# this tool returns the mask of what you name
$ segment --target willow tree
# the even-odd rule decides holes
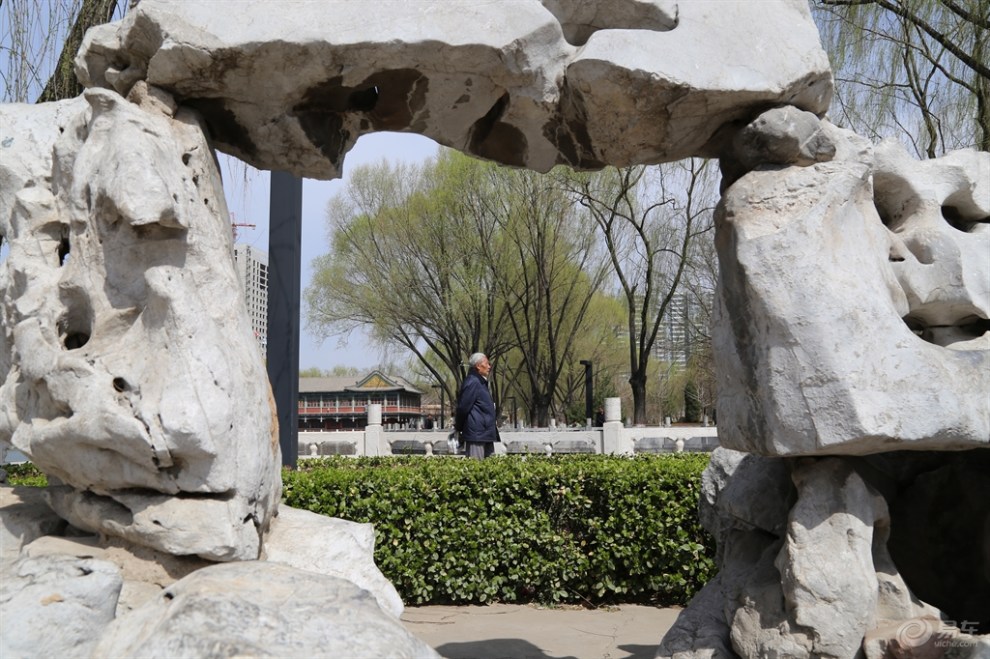
[[[830,114],[833,120],[875,140],[895,136],[913,147],[919,156],[934,157],[949,150],[968,146],[990,151],[990,0],[815,0],[811,6],[835,74],[836,90]]]
[[[327,215],[330,252],[314,260],[314,277],[305,292],[307,326],[318,338],[344,334],[359,326],[369,329],[372,336],[382,344],[397,345],[412,352],[427,371],[444,386],[447,395],[453,398],[463,377],[462,364],[470,353],[484,349],[495,359],[507,349],[507,341],[501,338],[507,312],[495,293],[493,274],[484,259],[484,238],[491,231],[465,209],[465,202],[480,193],[478,182],[485,169],[495,167],[446,150],[435,158],[417,166],[382,164],[356,169],[346,189],[329,201]]]
[[[645,424],[647,415],[647,390],[651,361],[661,328],[673,311],[675,297],[686,290],[685,284],[700,272],[707,252],[699,243],[711,243],[712,213],[716,198],[714,168],[708,161],[689,160],[653,167],[607,168],[601,172],[573,177],[568,184],[595,222],[627,310],[629,382],[633,397],[633,420],[636,425]]]
[[[518,353],[518,369],[514,378],[534,426],[547,426],[561,377],[585,356],[574,355],[575,342],[587,329],[589,309],[607,273],[607,261],[598,245],[591,220],[560,185],[560,179],[571,174],[560,167],[549,174],[499,167],[487,171],[491,192],[475,210],[475,216],[494,223],[498,231],[486,241],[487,259],[496,282],[499,299],[508,306],[507,329]]]
[[[83,91],[74,71],[74,59],[87,29],[124,15],[127,3],[120,0],[6,0],[0,3],[0,48],[2,64],[0,71],[4,83],[3,102],[44,102],[76,97]]]

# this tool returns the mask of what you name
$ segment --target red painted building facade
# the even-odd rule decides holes
[[[401,427],[411,427],[417,425],[423,417],[422,400],[423,393],[401,377],[384,375],[377,370],[356,381],[348,377],[300,378],[298,411],[299,431],[325,431],[363,429],[367,423],[367,405],[380,404],[382,408],[382,423],[387,426],[395,424]]]

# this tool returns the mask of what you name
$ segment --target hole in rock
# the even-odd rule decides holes
[[[962,210],[955,206],[945,205],[941,207],[942,215],[946,222],[955,229],[964,233],[972,233],[982,224],[990,223],[990,218],[986,217],[979,217],[967,216]]]
[[[184,153],[181,158],[184,165],[188,165],[191,159],[191,154],[189,153]]]
[[[910,330],[910,331],[923,340],[927,342],[932,342],[932,334],[931,329],[923,319],[910,315],[903,318],[903,320]]]
[[[115,391],[120,392],[124,392],[129,390],[129,386],[126,380],[120,377],[113,378],[112,384]]]
[[[879,454],[865,459],[894,481],[885,496],[890,510],[890,534],[887,545],[891,558],[913,594],[922,600],[939,608],[958,625],[965,621],[975,626],[982,635],[990,632],[990,499],[990,449],[975,449],[961,452],[902,452]]]
[[[70,243],[68,235],[63,235],[60,240],[57,250],[58,257],[60,266],[64,266],[68,258],[70,251]]]
[[[974,316],[970,316],[960,321],[957,326],[960,332],[965,335],[972,337],[978,337],[990,331],[990,320],[981,318]]]
[[[485,115],[477,120],[470,130],[469,147],[470,153],[513,166],[524,167],[528,148],[525,136],[518,128],[501,120],[510,103],[510,94],[506,91],[491,107]]]
[[[377,85],[369,88],[356,90],[351,93],[348,99],[347,110],[363,112],[369,112],[373,110],[377,104],[380,94],[379,88]]]
[[[78,332],[74,332],[66,335],[63,343],[66,349],[71,350],[78,349],[86,345],[90,338],[89,334]]]
[[[64,315],[59,319],[57,326],[63,346],[68,350],[72,350],[80,348],[87,344],[90,339],[92,331],[93,314],[88,300],[84,292],[77,289],[62,289],[60,293],[61,300],[66,308]]]
[[[930,304],[924,308],[916,309],[902,319],[910,330],[917,336],[926,342],[945,347],[950,347],[957,343],[967,342],[980,337],[990,331],[990,320],[974,314],[963,315],[966,311],[956,309],[953,317],[947,317],[946,310]]]

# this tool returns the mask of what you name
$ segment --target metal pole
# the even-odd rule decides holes
[[[588,427],[591,427],[593,416],[593,393],[592,362],[589,360],[581,360],[580,364],[584,365],[585,369],[585,382],[586,422]]]
[[[280,445],[283,465],[295,469],[298,457],[298,414],[300,302],[301,274],[301,237],[302,179],[285,172],[273,171],[271,177],[269,248],[268,328],[267,366],[278,415]]]

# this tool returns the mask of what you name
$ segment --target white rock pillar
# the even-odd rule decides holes
[[[367,411],[367,424],[365,430],[364,456],[381,456],[390,454],[390,449],[385,439],[384,430],[382,426],[382,408],[381,404],[369,404],[366,409]]]
[[[632,439],[626,437],[621,419],[621,398],[606,398],[604,407],[605,421],[602,431],[602,454],[618,454],[631,455],[634,453]]]

